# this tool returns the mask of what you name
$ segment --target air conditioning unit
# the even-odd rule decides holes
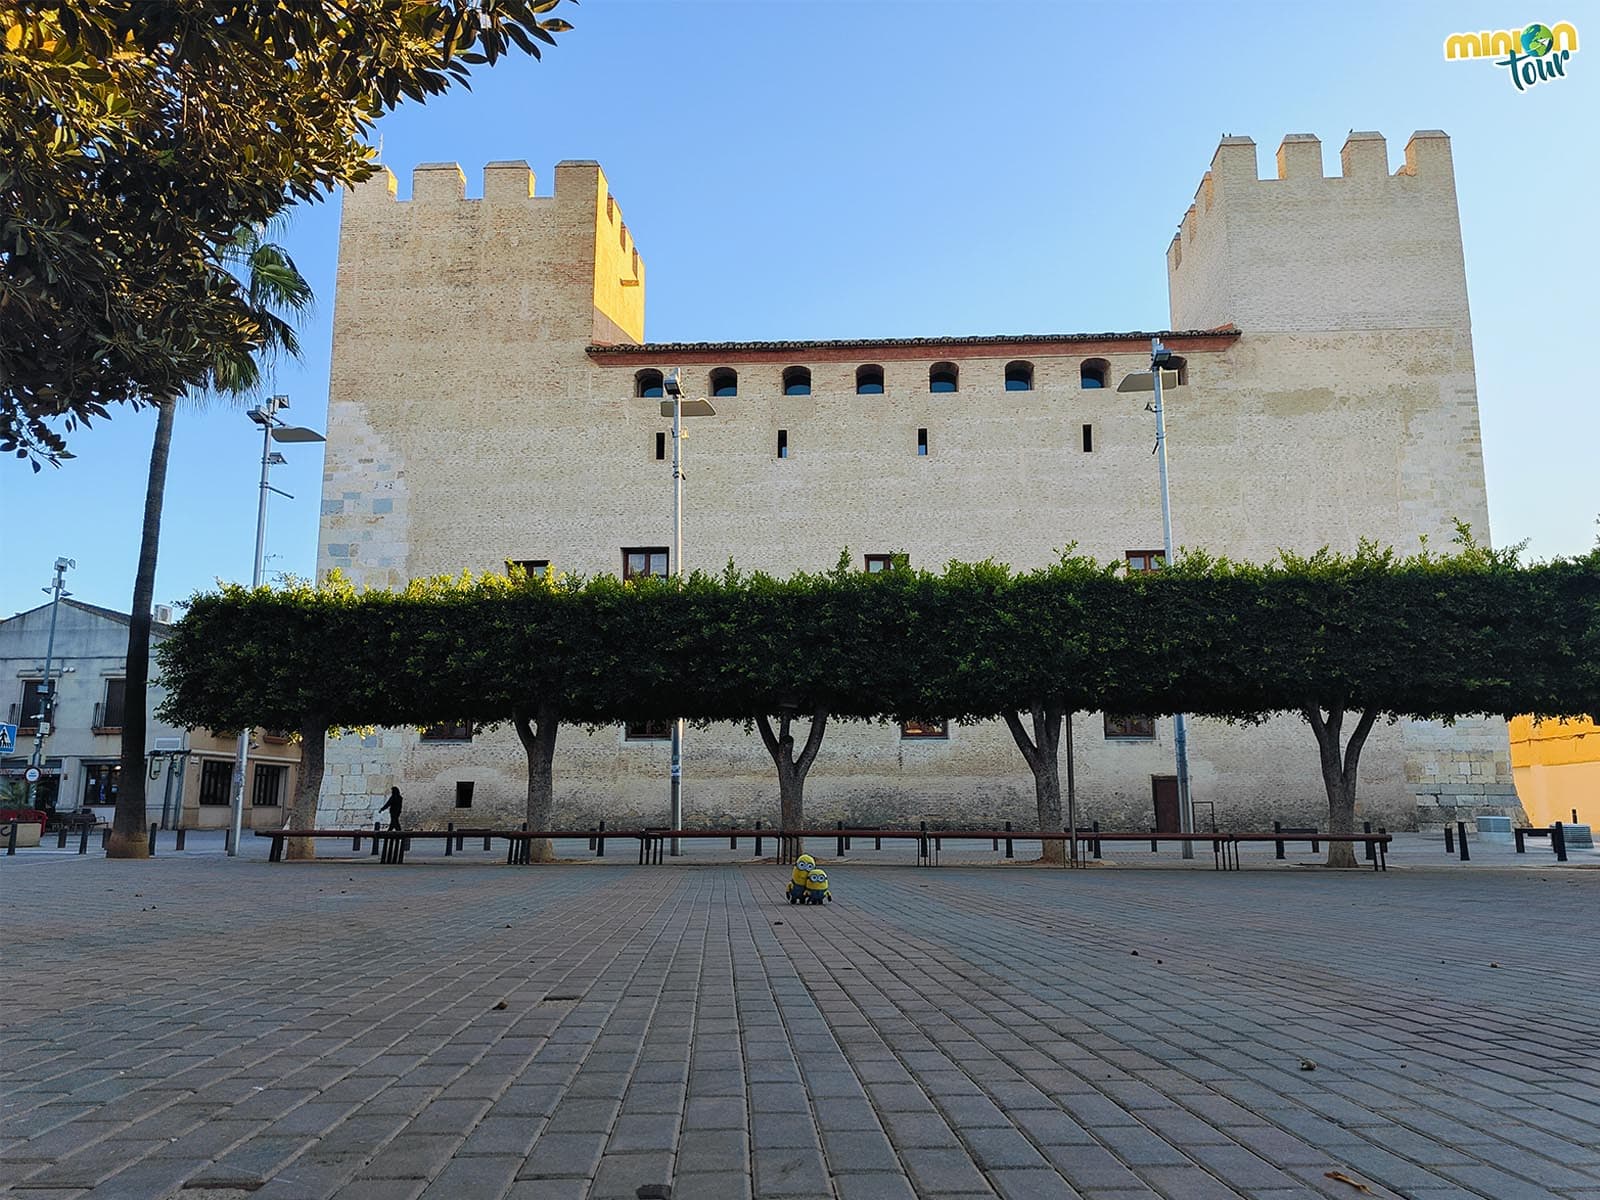
[[[158,752],[179,752],[183,750],[183,739],[179,737],[157,737],[154,742],[154,749]]]
[[[173,610],[171,606],[162,604],[153,605],[152,615],[155,622],[161,624],[171,624],[173,620]]]

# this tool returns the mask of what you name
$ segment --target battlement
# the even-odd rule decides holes
[[[1232,322],[1244,328],[1361,328],[1387,324],[1450,323],[1465,318],[1465,296],[1450,140],[1441,130],[1415,132],[1406,144],[1404,165],[1390,173],[1385,136],[1371,131],[1351,131],[1340,152],[1341,174],[1325,175],[1321,141],[1313,134],[1287,134],[1277,148],[1275,177],[1260,177],[1256,143],[1250,137],[1224,136],[1167,251],[1174,327],[1207,327]],[[1383,277],[1390,295],[1372,288],[1342,304],[1338,284],[1348,281],[1356,263]],[[1408,258],[1414,268],[1431,259],[1429,298],[1392,287],[1405,274]]]
[[[519,260],[531,271],[535,262],[559,263],[592,273],[593,339],[608,342],[642,340],[644,266],[637,246],[599,164],[591,160],[566,160],[555,164],[553,195],[537,196],[535,173],[523,159],[488,162],[481,172],[481,194],[468,197],[466,172],[455,162],[420,163],[412,169],[410,196],[402,200],[395,173],[381,165],[373,177],[345,191],[344,236],[357,236],[398,226],[417,232],[469,228],[486,260],[513,269]]]

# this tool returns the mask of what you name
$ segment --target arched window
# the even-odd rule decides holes
[[[664,396],[662,371],[654,369],[645,369],[638,372],[635,377],[635,396],[645,398],[660,398]]]
[[[856,394],[884,394],[884,370],[880,365],[870,364],[858,367],[856,374]]]
[[[1014,361],[1006,365],[1004,377],[1004,386],[1006,391],[1029,391],[1033,389],[1033,365],[1025,361]]]
[[[782,375],[783,389],[783,394],[787,396],[803,396],[811,394],[811,373],[807,367],[795,366],[784,370]]]
[[[1108,386],[1109,372],[1109,365],[1104,359],[1089,359],[1083,361],[1080,367],[1080,387],[1084,389],[1100,389]]]
[[[958,391],[958,369],[955,364],[947,362],[933,364],[929,372],[929,391],[933,393],[953,393]]]
[[[719,368],[712,371],[709,376],[709,389],[712,397],[732,397],[737,396],[737,372],[729,368]]]
[[[1175,372],[1177,376],[1177,385],[1186,385],[1188,381],[1187,366],[1186,358],[1174,355],[1169,361],[1166,368],[1168,372]],[[1170,381],[1165,377],[1162,383],[1166,384]]]

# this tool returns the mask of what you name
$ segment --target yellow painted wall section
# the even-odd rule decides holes
[[[597,170],[594,293],[594,308],[635,342],[642,342],[644,334],[644,266],[632,236],[623,220],[620,208],[611,196],[603,171]]]
[[[1600,826],[1600,725],[1591,720],[1546,720],[1536,723],[1526,714],[1510,721],[1511,752],[1516,789],[1533,825],[1548,825],[1556,821],[1571,822],[1576,810],[1578,823]]]

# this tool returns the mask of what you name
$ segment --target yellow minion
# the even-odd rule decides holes
[[[787,895],[791,904],[803,902],[807,897],[807,885],[810,874],[817,866],[815,859],[810,854],[802,854],[796,861],[787,891]]]
[[[821,904],[832,900],[826,871],[819,868],[814,868],[808,873],[805,885],[805,894],[804,903]]]

